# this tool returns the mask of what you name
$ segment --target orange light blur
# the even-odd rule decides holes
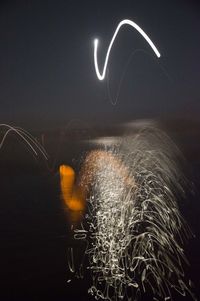
[[[69,166],[65,165],[61,165],[59,169],[60,175],[60,183],[62,198],[69,209],[73,211],[83,211],[85,208],[85,201],[82,193],[80,189],[75,187],[75,173],[73,169]]]

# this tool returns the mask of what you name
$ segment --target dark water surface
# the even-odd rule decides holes
[[[70,231],[67,211],[60,198],[60,192],[58,168],[59,164],[64,163],[75,166],[74,159],[80,157],[81,151],[86,149],[82,144],[66,145],[63,146],[58,160],[52,172],[48,170],[43,162],[38,164],[36,159],[22,146],[16,147],[9,141],[9,145],[2,150],[0,162],[1,166],[0,178],[1,182],[0,207],[0,300],[94,300],[87,293],[90,284],[90,280],[87,275],[83,280],[75,279],[68,283],[67,280],[71,279],[68,269],[67,262],[67,249],[73,242]],[[193,152],[185,151],[188,156],[188,167],[195,183],[196,187],[196,192],[194,196],[188,194],[189,199],[181,207],[182,213],[191,226],[197,237],[186,244],[185,249],[191,264],[189,269],[189,273],[196,286],[196,290],[198,295],[198,286],[200,286],[200,246],[199,242],[200,224],[200,200],[199,196],[200,186],[199,182],[200,176],[200,165],[197,156],[194,161]],[[191,150],[191,143],[186,141],[182,145],[183,149]],[[190,300],[179,296],[174,300]]]

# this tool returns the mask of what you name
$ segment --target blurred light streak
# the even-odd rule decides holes
[[[73,169],[69,166],[65,165],[61,165],[59,169],[60,176],[60,180],[61,194],[62,198],[69,209],[75,212],[79,211],[83,211],[85,208],[85,202],[82,191],[74,185],[75,183],[75,173]],[[75,219],[78,218],[77,214],[76,216],[75,214]],[[72,214],[73,216],[74,218],[74,214]]]
[[[103,80],[105,77],[107,66],[111,50],[114,42],[120,29],[123,25],[128,25],[132,27],[138,31],[140,33],[150,46],[158,58],[160,58],[160,53],[152,41],[148,36],[142,29],[141,27],[131,20],[125,19],[118,24],[110,43],[107,51],[105,60],[102,73],[100,73],[98,63],[97,54],[99,42],[98,38],[94,40],[94,61],[95,69],[97,76],[99,80]]]

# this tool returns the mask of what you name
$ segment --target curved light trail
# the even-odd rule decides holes
[[[0,151],[3,146],[6,139],[6,138],[10,132],[13,132],[21,138],[29,147],[33,153],[37,156],[38,156],[38,150],[43,155],[46,160],[48,160],[48,155],[45,150],[39,143],[35,141],[34,137],[29,133],[23,129],[19,127],[14,127],[7,124],[0,124],[0,128],[6,128],[6,132],[5,132],[1,141],[0,142]]]
[[[142,29],[141,27],[134,22],[130,20],[126,19],[123,19],[118,25],[115,31],[110,43],[107,51],[105,60],[102,73],[99,70],[97,54],[98,50],[99,40],[97,39],[94,40],[94,61],[95,69],[97,76],[99,80],[103,80],[105,77],[107,66],[111,50],[114,42],[120,29],[123,25],[128,25],[132,27],[138,31],[140,33],[150,46],[158,58],[160,58],[160,53],[157,48],[152,41],[148,36]]]

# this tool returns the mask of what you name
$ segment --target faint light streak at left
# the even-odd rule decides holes
[[[7,137],[10,132],[13,132],[21,138],[29,147],[33,153],[37,156],[38,156],[38,151],[43,155],[46,160],[48,160],[48,155],[44,148],[40,145],[30,133],[19,127],[14,127],[7,124],[0,124],[0,128],[6,128],[6,130],[1,141],[0,142],[0,149],[2,148]]]

